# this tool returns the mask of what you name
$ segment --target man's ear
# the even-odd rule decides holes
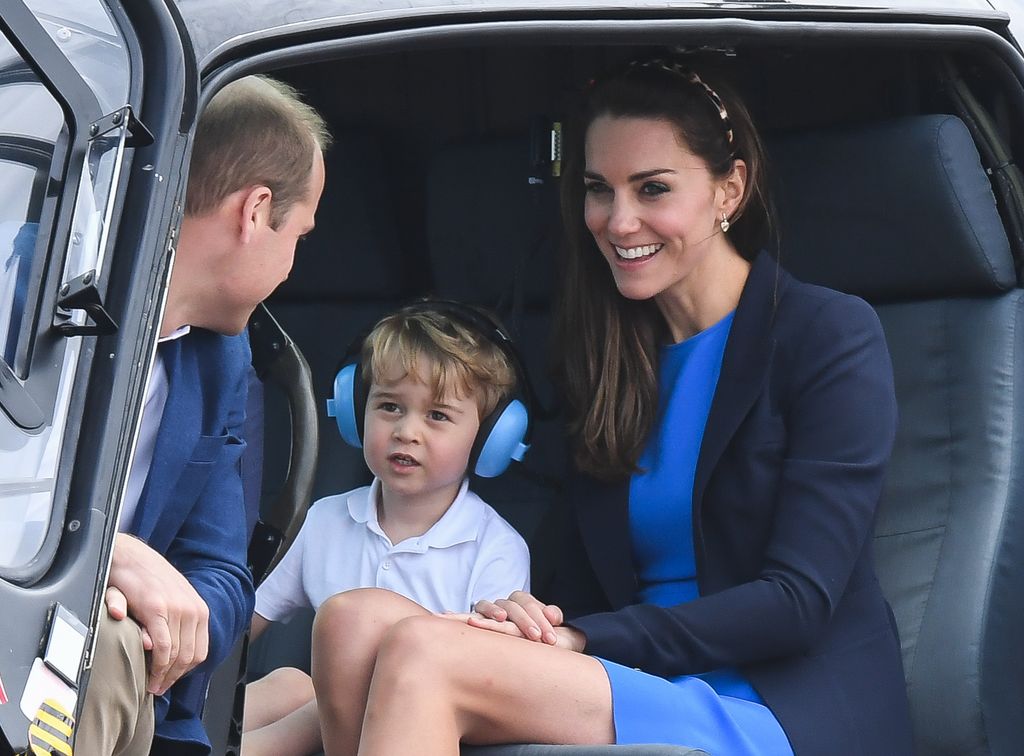
[[[255,234],[271,226],[271,214],[272,192],[270,188],[264,185],[257,185],[245,192],[241,205],[240,230],[240,238],[243,243],[249,243],[253,238]]]

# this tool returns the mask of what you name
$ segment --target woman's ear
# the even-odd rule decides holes
[[[734,159],[731,173],[720,182],[720,213],[730,219],[740,206],[744,196],[747,179],[747,165],[742,159]]]
[[[249,243],[257,233],[265,228],[270,228],[272,193],[271,189],[264,185],[257,185],[246,191],[241,204],[240,233],[242,243]]]

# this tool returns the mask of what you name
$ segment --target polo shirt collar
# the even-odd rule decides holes
[[[409,538],[399,544],[395,544],[396,550],[421,553],[430,548],[446,548],[462,543],[476,540],[484,519],[485,510],[483,501],[469,490],[468,479],[464,479],[455,500],[440,519],[422,536]],[[353,492],[348,498],[349,514],[355,522],[365,524],[370,531],[386,539],[386,535],[380,527],[376,506],[380,493],[380,480],[375,477],[371,485]]]

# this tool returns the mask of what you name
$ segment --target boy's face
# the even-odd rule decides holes
[[[414,374],[402,375],[399,369],[373,384],[369,393],[364,423],[364,454],[368,467],[381,481],[384,494],[415,499],[414,503],[445,505],[453,500],[466,473],[470,453],[480,425],[479,410],[471,392],[464,396],[435,396],[431,388]]]

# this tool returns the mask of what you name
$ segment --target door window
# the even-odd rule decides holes
[[[64,506],[55,498],[58,471],[83,337],[63,335],[53,327],[55,313],[41,304],[53,292],[89,271],[101,272],[113,205],[113,187],[117,185],[125,143],[127,118],[102,118],[125,108],[128,91],[128,64],[122,41],[99,0],[30,0],[25,3],[54,45],[43,45],[47,61],[27,61],[7,37],[0,33],[0,412],[0,576],[25,583],[46,567],[63,524]],[[63,58],[64,82],[72,82],[78,98],[68,101],[63,84],[58,95],[52,80],[41,80],[35,71]],[[85,325],[86,313],[78,309],[60,316],[62,324]]]

